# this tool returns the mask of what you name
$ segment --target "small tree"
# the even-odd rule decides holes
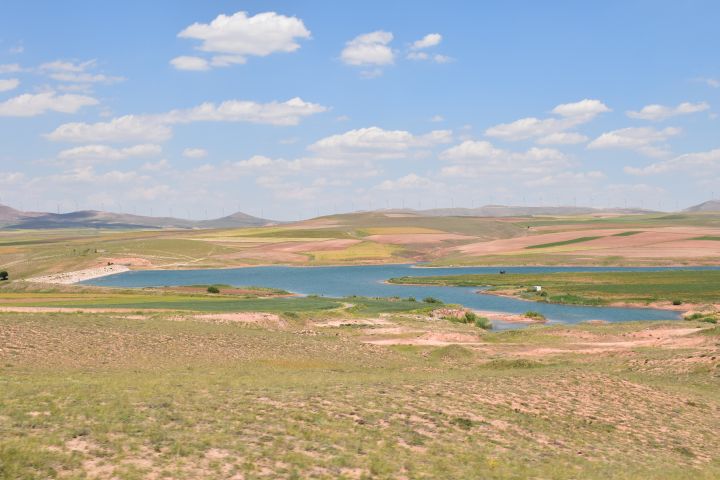
[[[5,281],[9,279],[9,274],[7,271],[3,270],[1,271],[0,272],[0,281]]]
[[[207,288],[207,292],[215,294],[220,293],[220,289],[215,286],[210,286]]]

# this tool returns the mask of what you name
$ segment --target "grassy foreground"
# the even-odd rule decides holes
[[[594,325],[531,328],[523,331],[484,333],[471,327],[438,321],[432,328],[450,328],[478,338],[472,345],[377,345],[365,341],[391,325],[394,331],[427,328],[428,321],[409,314],[384,316],[391,324],[375,325],[360,313],[335,324],[317,322],[315,313],[287,319],[287,325],[273,328],[233,323],[215,323],[149,310],[142,314],[82,313],[0,313],[0,479],[58,478],[544,478],[719,478],[720,461],[715,444],[720,427],[719,366],[720,329],[693,323]]]

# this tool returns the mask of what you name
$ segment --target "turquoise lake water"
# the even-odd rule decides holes
[[[226,284],[236,286],[260,286],[277,288],[300,294],[313,294],[331,297],[341,297],[354,295],[372,297],[414,297],[418,299],[430,296],[440,299],[446,303],[460,304],[468,308],[509,313],[522,313],[529,310],[539,311],[552,322],[577,323],[589,320],[601,320],[612,322],[643,320],[675,320],[680,318],[676,312],[644,308],[590,307],[529,302],[510,298],[479,294],[477,288],[432,286],[393,285],[384,283],[388,278],[404,276],[432,276],[437,275],[498,273],[501,269],[511,273],[526,273],[628,271],[693,270],[717,269],[717,267],[670,268],[556,267],[480,267],[446,268],[418,268],[412,265],[374,265],[367,266],[295,267],[274,266],[228,269],[131,271],[82,282],[91,285],[118,287],[152,287],[203,284]],[[522,326],[493,322],[497,329],[518,328]]]

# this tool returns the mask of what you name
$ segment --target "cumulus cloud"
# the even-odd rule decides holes
[[[111,120],[107,122],[87,123],[76,122],[63,124],[46,136],[49,140],[71,142],[130,142],[137,141],[160,142],[167,140],[173,135],[170,127],[157,121],[157,119],[145,116],[131,115],[125,115]]]
[[[416,149],[426,148],[445,143],[449,143],[452,139],[452,132],[448,130],[436,130],[423,135],[414,135],[408,131],[398,130],[387,130],[377,127],[364,128],[351,130],[344,133],[330,136],[319,140],[308,147],[312,151],[321,157],[336,158],[361,157],[379,160],[401,158],[406,156]]]
[[[0,64],[0,74],[15,73],[21,72],[23,70],[21,66],[18,64]]]
[[[684,154],[664,161],[654,163],[644,167],[637,167],[627,166],[623,169],[626,173],[634,175],[645,175],[660,174],[678,171],[687,173],[691,175],[705,175],[711,171],[720,170],[720,149],[715,149],[709,151]]]
[[[580,118],[590,120],[600,113],[605,113],[611,111],[607,106],[600,101],[595,99],[585,99],[578,102],[557,105],[551,112],[565,117]]]
[[[199,148],[185,148],[182,153],[183,156],[187,158],[202,158],[206,157],[208,153],[205,149]]]
[[[588,136],[573,132],[557,132],[538,139],[536,143],[543,145],[567,145],[583,143],[589,140]]]
[[[216,104],[208,102],[193,108],[176,110],[156,115],[128,115],[116,118],[110,121],[91,124],[85,123],[70,123],[62,125],[46,136],[51,140],[77,142],[99,141],[104,142],[122,142],[137,141],[160,142],[167,140],[172,136],[172,124],[208,121],[245,122],[285,126],[297,125],[303,117],[326,111],[328,107],[304,101],[296,97],[284,102],[270,102],[265,104],[249,101],[231,100]]]
[[[678,135],[682,131],[678,128],[670,127],[660,130],[649,127],[630,127],[604,133],[590,143],[587,148],[592,149],[601,149],[616,148],[633,150],[649,156],[661,156],[668,153],[668,149],[665,143],[670,137]]]
[[[91,83],[98,83],[113,84],[124,80],[124,77],[114,76],[109,76],[104,74],[87,72],[89,70],[94,69],[97,63],[96,60],[91,60],[80,62],[57,60],[56,61],[44,63],[39,66],[38,70],[47,74],[53,79],[61,82],[90,84]]]
[[[496,125],[487,129],[484,133],[488,136],[510,141],[522,140],[540,137],[546,138],[556,133],[563,132],[593,120],[599,114],[611,111],[608,107],[599,100],[585,99],[578,102],[557,105],[551,112],[558,116],[544,119],[539,119],[535,117],[526,117],[510,123]]]
[[[14,78],[10,78],[12,79],[0,79],[0,92],[3,92],[12,90],[18,87],[20,83],[19,79]]]
[[[394,38],[392,33],[383,31],[375,31],[366,34],[362,34],[347,42],[345,47],[341,53],[341,60],[348,65],[359,66],[380,66],[389,65],[394,63],[394,53],[392,49],[389,45]]]
[[[386,191],[409,190],[419,190],[436,189],[442,187],[442,183],[434,181],[428,178],[420,176],[414,173],[411,173],[395,180],[385,180],[376,186],[377,189]]]
[[[170,62],[175,68],[179,70],[198,71],[202,71],[209,70],[210,66],[209,62],[205,59],[201,57],[193,56],[180,56],[173,58]]]
[[[442,35],[438,33],[431,33],[426,35],[421,39],[416,41],[411,45],[411,49],[418,50],[427,48],[435,46],[440,44],[442,40]]]
[[[99,102],[95,98],[84,95],[68,94],[58,95],[53,91],[34,94],[23,94],[9,99],[4,102],[0,103],[0,116],[23,117],[30,117],[40,115],[50,111],[65,113],[75,113],[83,107],[97,105]]]
[[[512,177],[518,177],[541,174],[546,175],[553,171],[560,171],[570,166],[571,162],[563,153],[555,149],[534,147],[522,152],[514,152],[499,148],[486,141],[479,141],[467,140],[440,153],[440,159],[454,164],[443,168],[441,172],[444,176],[459,177],[477,177],[500,174]]]
[[[149,144],[142,144],[124,148],[115,148],[105,145],[96,144],[92,145],[86,145],[63,150],[58,154],[58,158],[65,160],[71,160],[85,162],[103,162],[116,161],[134,157],[148,157],[160,154],[162,150],[159,145]]]
[[[200,62],[197,57],[177,57],[170,62],[177,68],[185,70],[200,70],[210,68],[210,66],[226,66],[234,64],[244,64],[249,56],[265,56],[278,52],[293,52],[300,48],[297,40],[310,38],[311,33],[300,19],[266,11],[250,17],[247,12],[241,11],[231,15],[220,14],[210,23],[194,23],[180,32],[177,37],[202,41],[198,50],[212,55],[210,61]]]
[[[407,59],[418,61],[433,61],[437,63],[447,63],[453,60],[448,56],[440,54],[431,54],[422,50],[424,50],[439,45],[442,40],[442,35],[438,33],[431,33],[416,41],[411,44],[410,49],[406,56]]]
[[[644,107],[639,111],[630,111],[626,112],[628,117],[638,119],[658,121],[677,116],[691,114],[707,110],[711,107],[705,102],[694,103],[684,102],[674,107],[665,106],[657,104],[648,105]]]
[[[252,101],[230,100],[217,104],[208,102],[190,109],[172,111],[160,116],[161,121],[168,123],[185,123],[199,121],[219,121],[242,122],[276,125],[297,125],[303,117],[327,111],[327,107],[317,104],[306,102],[298,97],[282,102],[257,103]]]

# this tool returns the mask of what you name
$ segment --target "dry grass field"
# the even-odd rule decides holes
[[[369,315],[344,311],[279,315],[280,323],[184,312],[138,310],[131,312],[0,312],[0,479],[54,478],[141,479],[150,478],[588,478],[718,478],[720,459],[715,445],[720,424],[720,402],[716,394],[720,375],[720,333],[716,327],[694,322],[647,324],[557,326],[496,333],[411,312]]]

